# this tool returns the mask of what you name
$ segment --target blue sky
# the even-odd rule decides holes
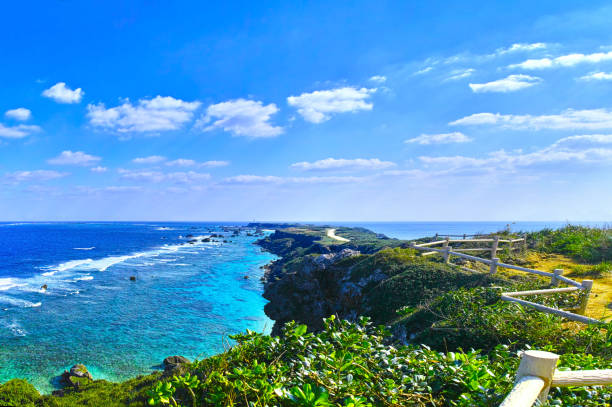
[[[4,6],[0,25],[0,220],[537,220],[612,220],[612,29],[612,7],[600,1],[430,2],[396,1],[322,2],[276,2],[130,1],[81,2],[66,0],[12,2]]]

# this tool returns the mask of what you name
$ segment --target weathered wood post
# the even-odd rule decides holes
[[[499,241],[499,236],[495,236],[494,239],[491,249],[491,259],[497,257],[496,254],[498,249]]]
[[[451,263],[450,262],[450,254],[452,250],[452,248],[451,246],[447,246],[445,247],[444,258],[444,262],[447,264]]]
[[[543,351],[531,350],[523,352],[515,380],[515,386],[499,407],[531,406],[538,399],[542,404],[546,400],[548,393],[555,371],[559,356],[553,353]]]
[[[445,240],[442,247],[445,248],[449,245],[450,237],[447,236],[445,239]]]
[[[499,258],[495,257],[491,259],[490,268],[490,274],[495,274],[497,271],[498,264],[500,260]]]
[[[580,305],[577,311],[577,314],[584,315],[586,310],[591,290],[593,285],[593,281],[591,280],[583,280],[581,284],[582,284],[581,290],[584,290]]]
[[[551,286],[556,287],[557,287],[559,283],[559,279],[556,277],[563,274],[563,269],[556,269],[553,271],[553,275],[551,278]]]

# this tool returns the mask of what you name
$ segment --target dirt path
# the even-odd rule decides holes
[[[350,240],[336,235],[335,233],[336,229],[327,229],[327,233],[326,231],[327,237],[334,239],[338,241],[345,242],[349,242]]]
[[[579,282],[585,279],[592,279],[594,283],[587,307],[586,314],[591,317],[600,319],[610,317],[612,313],[612,275],[606,274],[600,277],[582,276],[571,275],[572,266],[579,264],[567,256],[557,255],[533,255],[528,257],[532,268],[551,272],[557,268],[564,269],[564,275]]]

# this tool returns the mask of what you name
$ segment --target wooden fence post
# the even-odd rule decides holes
[[[450,262],[450,252],[452,251],[452,247],[451,246],[447,246],[445,247],[444,258],[444,262],[447,264],[451,263]]]
[[[593,285],[593,281],[591,280],[583,280],[581,290],[584,290],[583,297],[582,297],[580,305],[576,313],[582,315],[586,314],[585,313],[589,298],[591,290]]]
[[[490,270],[490,274],[495,274],[497,271],[498,264],[500,259],[496,257],[495,257],[491,259]]]
[[[551,277],[551,286],[556,287],[558,286],[559,282],[558,278],[556,277],[563,274],[563,270],[561,269],[556,269],[552,272],[555,274]]]
[[[498,249],[499,241],[499,236],[495,236],[494,239],[491,249],[491,259],[498,257],[496,255]]]
[[[555,371],[559,356],[553,353],[543,351],[530,350],[523,352],[515,380],[515,386],[499,407],[530,406],[538,399],[541,403],[546,401],[548,393]]]
[[[445,240],[442,247],[445,248],[449,245],[450,236],[449,238],[448,235],[445,239]]]

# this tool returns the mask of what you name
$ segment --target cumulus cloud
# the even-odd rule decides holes
[[[189,184],[204,181],[210,179],[210,174],[191,171],[185,172],[172,172],[166,173],[159,171],[136,171],[123,169],[119,169],[118,171],[122,179],[143,182],[151,182],[155,183],[166,182],[170,182],[182,184]]]
[[[612,71],[611,73],[601,72],[593,72],[591,73],[583,76],[578,79],[582,80],[591,81],[612,80]]]
[[[26,182],[41,182],[61,178],[70,174],[51,170],[34,170],[32,171],[19,171],[10,173],[6,173],[4,178],[9,182],[15,183]]]
[[[349,170],[374,170],[385,169],[396,166],[395,162],[383,161],[377,158],[371,159],[365,159],[361,158],[355,159],[342,159],[329,158],[312,162],[300,162],[292,164],[291,167],[302,170],[313,171],[311,170],[320,171]]]
[[[25,121],[31,118],[31,112],[29,109],[20,107],[15,109],[7,110],[4,115],[8,118],[15,120],[21,121]]]
[[[510,75],[505,78],[481,84],[470,83],[469,86],[474,93],[495,92],[499,92],[504,93],[516,91],[536,85],[542,82],[542,78],[519,74],[517,75]]]
[[[166,160],[166,158],[162,156],[156,155],[151,155],[153,156],[143,157],[138,157],[133,159],[132,162],[136,163],[137,164],[154,164],[162,162]]]
[[[194,113],[201,105],[200,101],[188,102],[168,96],[167,97],[157,96],[152,99],[141,99],[134,105],[128,100],[124,101],[121,105],[107,109],[104,104],[88,105],[88,111],[87,115],[92,126],[121,133],[134,133],[157,132],[176,130],[192,119]]]
[[[591,130],[608,129],[612,128],[612,110],[602,109],[579,110],[567,109],[559,114],[551,115],[507,115],[496,113],[479,113],[464,117],[450,123],[450,125],[489,125],[512,129],[522,129],[539,130],[543,129],[564,130],[571,130],[576,129]]]
[[[375,75],[371,77],[370,76],[369,80],[376,83],[382,83],[386,82],[387,79],[386,76],[380,75]]]
[[[432,134],[421,134],[420,136],[406,140],[405,143],[412,144],[428,145],[433,144],[463,143],[474,141],[469,137],[460,132],[450,132],[452,133]]]
[[[66,82],[60,82],[43,91],[42,94],[45,97],[50,98],[59,103],[70,104],[76,103],[80,103],[84,94],[83,90],[80,88],[73,90],[66,86]]]
[[[589,54],[575,53],[564,55],[554,58],[529,59],[521,63],[509,65],[508,68],[517,68],[533,70],[538,69],[542,69],[558,67],[572,67],[579,64],[589,63],[591,64],[605,61],[612,60],[612,51],[607,52],[600,52]]]
[[[0,138],[22,138],[27,136],[42,129],[38,126],[34,125],[23,125],[23,124],[15,126],[5,126],[0,123]]]
[[[537,165],[566,162],[588,164],[612,164],[612,135],[577,135],[563,138],[548,146],[530,153],[525,153],[521,151],[507,152],[503,150],[493,152],[484,157],[450,156],[433,157],[429,156],[419,156],[420,161],[427,165],[448,167],[454,169],[491,167],[508,170],[515,170],[522,167]]]
[[[266,138],[275,137],[283,133],[282,127],[272,125],[270,122],[271,116],[275,114],[279,111],[278,107],[273,103],[265,105],[260,101],[256,101],[244,99],[236,99],[211,105],[206,109],[206,114],[199,119],[195,126],[201,128],[205,131],[220,129],[230,133],[234,136],[241,136],[253,138]]]
[[[68,150],[62,152],[59,156],[47,160],[48,164],[59,165],[72,165],[89,166],[95,164],[101,160],[101,158],[96,156],[90,155],[80,151],[73,152]]]
[[[106,167],[101,166],[91,167],[90,171],[96,173],[103,173],[107,171],[109,169]]]
[[[237,175],[239,176],[228,177],[223,180],[222,184],[235,185],[249,185],[268,184],[279,185],[302,184],[336,184],[360,182],[367,179],[363,177],[341,176],[313,177],[288,177],[270,176],[248,175]]]
[[[329,120],[335,113],[355,112],[363,110],[371,110],[374,104],[366,102],[377,89],[346,87],[331,90],[317,91],[310,93],[303,93],[298,96],[291,96],[287,98],[288,104],[298,109],[298,113],[307,121],[314,123],[320,123]]]

